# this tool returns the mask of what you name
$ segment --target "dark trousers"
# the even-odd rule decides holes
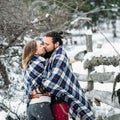
[[[54,120],[51,110],[50,103],[46,102],[42,102],[44,103],[40,103],[30,104],[27,109],[28,120]]]

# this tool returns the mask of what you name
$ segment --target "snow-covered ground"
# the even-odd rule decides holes
[[[84,57],[84,59],[90,59],[94,56],[100,56],[100,55],[108,57],[113,56],[120,55],[120,31],[117,38],[113,38],[113,36],[110,31],[108,31],[104,33],[103,32],[104,36],[102,34],[98,33],[93,34],[92,38],[94,42],[93,47],[93,52],[87,53]],[[118,114],[120,114],[120,109],[116,108],[113,107],[107,104],[103,103],[99,106],[93,103],[93,110],[94,110],[97,117],[101,115],[103,120],[109,120],[106,117]],[[115,72],[116,74],[120,72],[120,66],[115,67],[111,65],[107,66],[105,66],[105,64],[103,69],[103,65],[99,65],[101,66],[96,66],[95,69],[96,72],[101,72],[101,73],[105,71],[106,72]],[[99,90],[112,92],[113,88],[113,83],[103,83],[95,82],[94,85],[94,90]],[[77,61],[73,63],[72,62],[72,66],[73,70],[75,73],[86,74],[89,72],[83,68],[83,61]],[[67,47],[71,50],[67,50],[68,56],[72,58],[74,58],[75,54],[81,51],[86,50],[86,46],[84,45],[80,46],[77,46]],[[87,88],[87,82],[81,81],[80,80],[81,87],[86,88]],[[116,88],[116,90],[120,88],[120,83],[117,83]],[[101,48],[97,48],[98,44],[102,45],[101,46]],[[120,20],[119,23],[119,27],[116,28],[119,28],[120,26]],[[116,119],[118,118],[114,119],[112,120],[118,120]],[[107,40],[105,38],[106,36]],[[107,41],[108,39],[109,41],[109,42]]]

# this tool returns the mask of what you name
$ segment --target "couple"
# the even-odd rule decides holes
[[[69,65],[69,61],[67,56],[65,52],[62,47],[62,38],[60,34],[56,32],[50,32],[45,35],[44,39],[44,46],[40,46],[38,42],[35,42],[34,45],[30,43],[24,47],[23,58],[22,57],[23,62],[24,72],[24,78],[26,82],[27,87],[26,89],[26,93],[28,96],[28,115],[31,119],[28,120],[52,120],[53,119],[52,114],[53,113],[55,120],[68,120],[68,113],[67,116],[63,113],[64,114],[60,115],[61,111],[59,112],[62,106],[62,111],[67,112],[69,108],[69,112],[73,118],[79,117],[80,119],[81,120],[94,120],[95,118],[94,114],[91,109],[90,105],[85,96],[85,94],[75,76],[71,70]],[[50,107],[50,101],[51,96],[53,97],[56,102],[56,99],[60,101],[59,106],[57,106],[58,104],[57,103],[52,105],[52,112],[51,114]],[[42,57],[40,56],[45,56],[46,60]],[[48,52],[44,55],[45,50],[46,51]],[[37,89],[39,88],[44,88],[41,90]],[[35,109],[35,104],[32,103],[36,103],[36,107]],[[39,113],[36,111],[39,110]],[[31,117],[32,114],[33,119]]]

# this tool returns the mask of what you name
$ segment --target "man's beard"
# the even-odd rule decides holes
[[[48,52],[45,53],[44,58],[50,58],[52,54],[54,51],[55,50]]]

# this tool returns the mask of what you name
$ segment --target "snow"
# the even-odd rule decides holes
[[[87,53],[84,57],[84,60],[89,59],[89,60],[94,56],[98,57],[102,55],[103,56],[110,57],[115,56],[119,56],[120,54],[120,37],[120,33],[118,33],[118,37],[117,38],[113,38],[113,36],[110,31],[108,31],[104,33],[104,37],[102,34],[98,33],[96,33],[92,35],[92,39],[94,44],[93,45],[93,52],[91,52]],[[95,114],[98,118],[98,116],[102,116],[103,119],[107,118],[106,117],[118,114],[120,114],[120,109],[116,108],[113,107],[104,103],[101,103],[101,106],[97,106],[96,104],[93,104],[93,110],[95,110]],[[95,71],[100,72],[115,72],[115,77],[120,71],[120,66],[115,67],[112,65],[107,66],[105,65],[100,65],[95,67]],[[101,83],[95,82],[94,85],[94,90],[100,90],[105,91],[112,92],[113,88],[113,83]],[[83,61],[77,61],[73,63],[72,64],[73,72],[82,74],[86,74],[89,72],[83,68]],[[66,51],[69,57],[74,58],[74,57],[77,53],[81,51],[86,50],[85,44],[81,46],[71,47],[71,49]],[[87,88],[87,82],[84,82],[80,81],[80,84],[82,88]],[[120,88],[120,83],[117,83],[116,88],[116,90]],[[116,28],[119,28],[120,26],[120,21],[117,21],[119,27]],[[97,47],[100,43],[101,47],[102,48]],[[109,41],[111,43],[108,43],[108,39]],[[106,36],[107,40],[105,38]]]
[[[2,111],[0,111],[0,119],[2,120],[6,120],[7,114],[6,112]]]

